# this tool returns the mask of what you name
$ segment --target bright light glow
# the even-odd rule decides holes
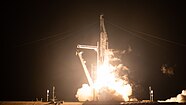
[[[94,90],[87,85],[89,84],[84,84],[83,83],[82,88],[78,89],[76,97],[78,97],[79,102],[80,101],[93,100],[93,94],[92,96],[93,91],[91,90]]]
[[[130,84],[129,85],[128,77],[127,73],[126,73],[129,69],[121,64],[116,65],[112,64],[111,63],[111,62],[116,61],[120,61],[119,58],[114,57],[114,54],[112,50],[108,50],[105,55],[103,64],[98,67],[97,66],[96,74],[96,78],[94,83],[94,87],[91,87],[86,84],[83,85],[82,88],[78,89],[76,96],[77,97],[79,101],[85,101],[87,100],[92,101],[93,99],[93,88],[95,89],[98,100],[104,101],[109,100],[127,101],[131,100],[129,98],[132,94],[132,88]]]

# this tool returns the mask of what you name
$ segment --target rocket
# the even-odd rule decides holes
[[[77,48],[80,49],[85,49],[92,50],[96,51],[97,55],[97,69],[104,63],[104,59],[105,60],[107,55],[106,54],[108,53],[106,53],[108,50],[108,39],[104,23],[104,20],[103,15],[100,15],[100,35],[98,43],[97,41],[97,46],[87,45],[77,45]],[[91,76],[87,67],[86,66],[85,62],[86,62],[83,58],[82,56],[83,52],[78,50],[76,53],[76,55],[78,55],[81,61],[82,65],[84,69],[84,71],[90,86],[93,86],[93,83],[96,77],[97,76],[93,76],[91,79]]]
[[[103,15],[100,15],[100,36],[99,41],[97,47],[98,47],[97,54],[98,59],[97,57],[98,63],[97,61],[98,65],[97,66],[101,65],[101,63],[102,65],[105,59],[106,53],[106,52],[108,49],[108,39],[105,27],[104,22],[104,20]]]
[[[82,54],[84,53],[81,51],[77,50],[76,55],[78,55],[80,59],[82,65],[86,76],[89,84],[91,88],[92,87],[93,89],[93,100],[96,100],[97,95],[95,94],[97,94],[94,88],[93,87],[94,87],[94,83],[96,79],[96,73],[97,71],[104,62],[105,58],[106,60],[108,49],[108,39],[104,23],[104,20],[103,15],[100,15],[100,35],[98,43],[97,41],[97,46],[87,45],[77,45],[77,48],[80,49],[85,49],[92,50],[96,51],[97,55],[97,70],[93,70],[92,72],[93,72],[92,78],[87,67],[85,63],[87,62],[84,60]]]

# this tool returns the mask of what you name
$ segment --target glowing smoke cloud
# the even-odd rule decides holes
[[[110,50],[107,50],[105,59],[102,65],[99,66],[99,68],[97,68],[97,72],[96,79],[94,85],[95,90],[97,95],[98,100],[103,101],[113,100],[122,101],[129,101],[129,96],[133,95],[132,94],[132,88],[130,84],[129,85],[128,72],[129,69],[118,62],[122,61],[118,58],[114,57],[114,51]],[[84,84],[83,83],[82,88],[78,89],[76,96],[77,97],[79,101],[92,101],[93,99],[93,89],[88,84]]]
[[[78,89],[76,97],[77,97],[79,101],[93,100],[93,90],[92,92],[93,89],[89,87],[89,85],[88,84],[84,84],[83,83],[82,88]]]
[[[182,90],[182,93],[177,95],[177,97],[171,97],[171,98],[166,100],[166,102],[186,102],[186,90]]]
[[[182,90],[182,93],[177,95],[176,97],[170,97],[172,98],[165,100],[167,101],[158,101],[161,102],[173,102],[186,103],[186,90]]]

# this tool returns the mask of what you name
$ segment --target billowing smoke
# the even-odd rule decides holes
[[[176,97],[170,97],[172,98],[165,100],[167,101],[159,101],[162,102],[174,102],[185,103],[186,101],[186,90],[182,90],[182,93],[177,95]]]
[[[83,84],[81,88],[77,90],[76,99],[77,97],[79,101],[92,101],[93,99],[93,95],[97,94],[96,95],[96,99],[100,100],[101,101],[130,101],[129,96],[133,95],[132,94],[132,88],[128,77],[129,71],[128,73],[129,69],[128,67],[121,64],[121,60],[119,59],[119,55],[117,58],[114,54],[114,53],[118,53],[118,51],[108,50],[106,53],[106,59],[104,59],[104,63],[97,68],[97,70],[96,79],[94,83],[94,87],[91,87],[87,84]],[[95,94],[94,92],[95,90]]]
[[[89,101],[87,100],[92,101],[93,99],[93,90],[88,84],[84,84],[83,83],[82,88],[79,88],[76,95],[76,99],[77,97],[79,101]]]
[[[166,100],[166,102],[186,102],[186,90],[182,90],[182,93],[177,95],[176,97],[171,97],[171,98]]]

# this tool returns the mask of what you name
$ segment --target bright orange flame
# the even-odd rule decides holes
[[[120,64],[121,65],[115,65],[115,66],[110,63],[110,61],[112,61],[115,59],[114,56],[113,52],[109,50],[105,56],[104,63],[97,68],[96,79],[94,83],[94,88],[97,94],[98,99],[101,100],[105,100],[105,98],[100,98],[105,92],[110,95],[111,93],[112,97],[114,96],[113,100],[115,97],[121,97],[121,100],[119,101],[129,101],[129,96],[132,95],[132,88],[130,84],[129,83],[127,76],[123,75],[122,76],[118,76],[118,68],[122,68],[120,67],[117,66],[123,66],[122,69],[129,70],[124,68],[126,68],[126,67]],[[87,100],[92,101],[93,97],[93,89],[87,85],[86,88],[84,85],[81,89],[81,93],[79,89],[78,90],[76,97],[77,97],[79,101],[85,101]],[[90,96],[86,95],[88,94],[92,96]],[[108,97],[110,97],[109,95]],[[90,89],[87,89],[88,88]]]

